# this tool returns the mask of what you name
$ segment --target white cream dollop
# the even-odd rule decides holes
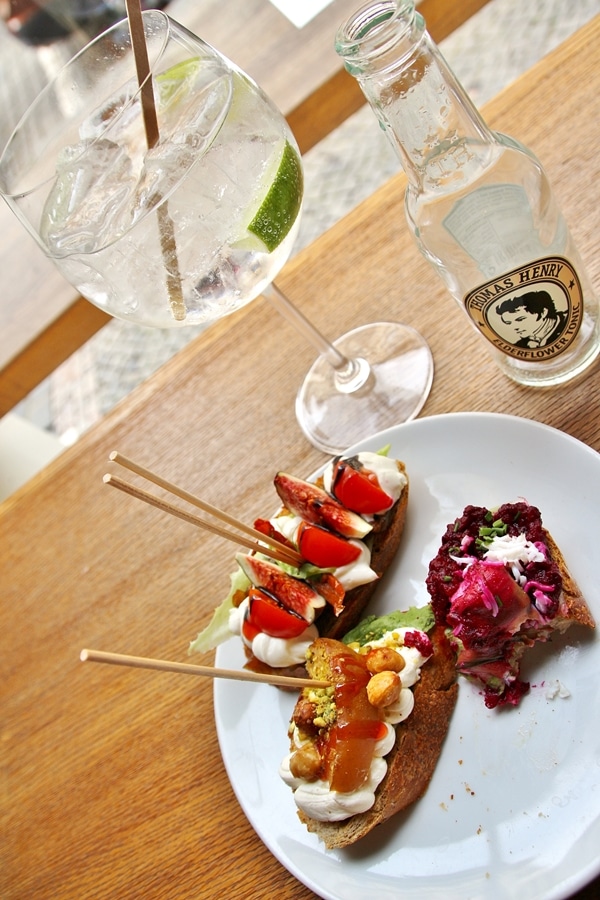
[[[386,734],[376,745],[367,780],[358,790],[346,793],[331,790],[328,782],[321,780],[310,782],[295,778],[289,770],[290,755],[285,757],[280,767],[280,777],[292,788],[297,807],[313,819],[320,821],[340,821],[370,809],[375,801],[375,791],[387,772],[387,764],[384,758],[395,744],[395,729],[388,724]]]
[[[334,577],[340,582],[346,591],[374,581],[379,577],[375,571],[370,567],[371,553],[366,544],[360,541],[350,539],[349,543],[358,547],[360,551],[359,556],[352,562],[344,566],[336,568],[333,572]]]
[[[248,606],[248,600],[246,597],[239,606],[234,608],[230,611],[228,624],[231,632],[241,637],[243,641],[251,650],[254,656],[264,663],[274,668],[283,668],[291,665],[302,664],[306,661],[306,653],[311,643],[315,641],[318,636],[318,631],[315,625],[308,626],[299,636],[287,639],[273,637],[263,633],[257,634],[252,641],[248,641],[243,635],[242,628],[245,612]]]
[[[409,688],[402,687],[400,693],[398,700],[384,709],[384,720],[391,725],[397,725],[409,717],[413,710],[414,706],[414,696],[412,690]]]
[[[263,633],[257,634],[251,642],[251,649],[254,656],[266,664],[274,668],[281,668],[291,665],[305,663],[307,649],[318,637],[317,626],[311,625],[298,637],[287,639],[273,637]]]
[[[395,502],[399,499],[407,483],[407,476],[398,469],[397,461],[386,456],[368,451],[364,451],[357,454],[359,462],[367,469],[376,475],[380,488]],[[323,474],[323,481],[325,490],[332,494],[334,459],[326,467]]]

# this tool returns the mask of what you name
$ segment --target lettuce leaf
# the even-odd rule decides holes
[[[239,566],[230,576],[231,585],[229,593],[223,602],[216,608],[208,625],[200,632],[195,640],[190,643],[188,650],[189,655],[195,652],[202,653],[212,649],[234,636],[229,627],[229,615],[234,606],[233,598],[240,590],[244,595],[249,591],[250,581]]]

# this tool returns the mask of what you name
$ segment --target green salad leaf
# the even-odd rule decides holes
[[[249,589],[250,581],[239,566],[230,576],[231,585],[229,593],[223,602],[216,608],[208,625],[200,632],[195,640],[190,643],[188,650],[189,655],[195,652],[202,653],[212,649],[234,636],[229,627],[229,613],[234,608],[233,597],[239,590],[246,594]]]

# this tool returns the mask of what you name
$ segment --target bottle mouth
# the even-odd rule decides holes
[[[380,0],[363,4],[338,30],[335,41],[335,50],[345,61],[347,70],[354,74],[362,69],[366,63],[398,46],[399,39],[411,29],[415,15],[415,7],[414,0]]]

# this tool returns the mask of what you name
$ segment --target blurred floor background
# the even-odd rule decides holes
[[[16,415],[57,437],[63,445],[70,444],[198,333],[198,329],[159,331],[113,320],[16,407]],[[494,0],[440,45],[445,56],[478,107],[483,104],[600,11],[600,0],[505,0]],[[306,186],[303,220],[294,253],[312,241],[398,170],[399,164],[369,108],[364,108],[305,156]],[[0,26],[0,147],[4,145],[18,108],[22,109],[59,64],[71,55],[78,38],[68,38],[50,46],[37,48],[25,46]]]

